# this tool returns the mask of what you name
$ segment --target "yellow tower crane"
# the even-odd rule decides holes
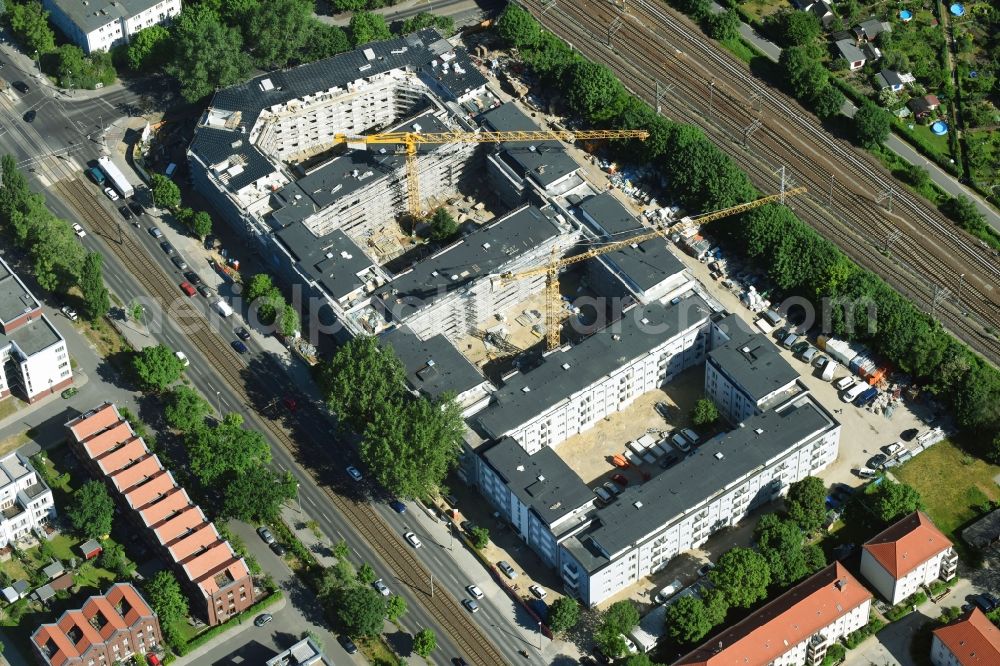
[[[406,168],[408,199],[408,211],[415,218],[420,217],[420,206],[421,202],[416,164],[417,149],[419,145],[432,144],[465,143],[498,143],[515,142],[560,141],[572,142],[578,139],[636,139],[645,140],[650,134],[644,130],[582,130],[578,131],[516,131],[494,132],[483,131],[473,132],[455,131],[435,133],[403,132],[393,132],[360,136],[353,136],[342,134],[335,134],[333,144],[345,143],[350,148],[364,149],[372,145],[397,145],[406,156]]]
[[[548,264],[514,273],[509,272],[500,274],[498,280],[501,284],[544,274],[546,278],[546,294],[545,298],[546,316],[546,347],[550,351],[558,347],[560,342],[561,312],[559,301],[559,290],[558,273],[560,269],[583,261],[664,235],[669,231],[667,229],[659,228],[621,240],[594,246],[580,254],[560,259],[556,259],[556,247]],[[769,195],[752,201],[691,218],[691,222],[704,223],[737,214],[777,201],[783,201],[785,197],[794,196],[806,192],[806,187],[799,187],[780,194]]]

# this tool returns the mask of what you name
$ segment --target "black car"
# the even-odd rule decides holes
[[[124,205],[118,208],[121,215],[127,220],[132,219],[133,215],[128,206]]]
[[[982,594],[979,594],[972,597],[972,603],[979,607],[984,613],[989,613],[996,609],[997,605],[995,598],[990,598],[993,596],[986,593]]]
[[[36,118],[37,114],[35,110],[30,110],[25,113],[23,117],[24,121],[31,123]]]
[[[184,276],[192,285],[197,287],[203,283],[199,275],[193,272],[185,272]]]
[[[867,467],[874,470],[878,469],[887,461],[888,457],[884,454],[879,453],[873,456],[867,461],[866,466]]]
[[[170,258],[172,262],[179,270],[184,271],[189,267],[184,260],[178,255],[175,255]]]
[[[136,216],[140,216],[144,214],[145,210],[142,205],[137,202],[132,201],[127,205]]]
[[[167,255],[173,255],[175,252],[175,250],[169,242],[164,241],[160,243],[160,246]]]
[[[346,652],[350,655],[356,654],[358,652],[358,648],[350,638],[345,635],[341,635],[338,637],[338,641]]]
[[[29,86],[24,82],[19,80],[12,83],[13,87],[23,94],[27,94],[29,91]]]
[[[245,341],[250,339],[251,335],[244,327],[239,327],[233,330],[238,338]]]
[[[270,544],[270,549],[277,555],[282,557],[285,553],[285,548],[279,543],[275,542]]]
[[[247,353],[249,351],[246,345],[242,341],[238,340],[231,341],[232,348],[236,351],[241,354]]]
[[[913,440],[917,435],[919,431],[915,428],[911,428],[906,430],[901,433],[900,437],[903,441],[908,442]]]

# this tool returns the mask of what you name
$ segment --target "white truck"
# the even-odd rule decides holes
[[[836,371],[841,365],[836,361],[832,359],[829,359],[824,367],[821,377],[824,381],[831,381]]]
[[[224,318],[227,318],[233,314],[233,308],[221,298],[213,303],[212,304],[212,308],[220,315]]]
[[[123,198],[128,198],[134,195],[134,189],[121,171],[108,157],[99,157],[98,162],[99,167],[110,181],[113,187],[120,193]]]

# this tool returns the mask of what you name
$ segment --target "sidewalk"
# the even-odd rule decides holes
[[[248,619],[240,624],[222,633],[190,653],[171,662],[175,666],[184,666],[188,664],[198,664],[200,658],[224,643],[229,642],[246,631],[255,627],[252,619]],[[268,607],[267,612],[274,614],[286,607],[287,597],[283,595],[273,606]]]

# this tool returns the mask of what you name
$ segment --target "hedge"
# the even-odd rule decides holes
[[[246,610],[234,616],[224,623],[209,628],[175,649],[179,656],[184,656],[219,635],[229,630],[236,624],[242,624],[242,621],[272,605],[282,598],[283,594],[280,590],[276,590],[266,597],[257,602]]]
[[[871,618],[868,624],[845,637],[844,642],[848,649],[853,649],[857,647],[869,637],[875,634],[885,626],[885,622],[877,618]]]

